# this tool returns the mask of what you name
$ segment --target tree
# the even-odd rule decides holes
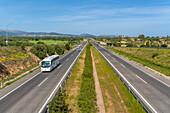
[[[37,56],[41,59],[45,58],[47,53],[47,49],[46,45],[38,44],[37,44],[33,46],[30,51],[31,52]]]
[[[49,107],[49,109],[50,113],[68,113],[68,103],[67,105],[65,101],[67,97],[68,96],[64,93],[66,92],[61,91],[61,89],[59,89],[59,90],[56,97],[55,96],[51,103]]]
[[[141,39],[145,38],[146,37],[142,34],[137,37]]]
[[[36,43],[38,44],[45,44],[45,43],[40,41],[38,42]]]
[[[47,52],[50,56],[55,54],[55,49],[54,45],[50,45],[48,46],[47,47]]]
[[[22,51],[23,50],[25,50],[25,45],[23,43],[21,46]]]
[[[70,50],[70,46],[68,43],[66,44],[65,45],[66,50]]]
[[[166,44],[162,44],[161,47],[167,47],[167,45]]]
[[[60,55],[64,54],[64,49],[62,49],[59,45],[55,45],[55,49],[56,53]]]
[[[146,42],[146,47],[150,47],[150,46],[149,42]]]

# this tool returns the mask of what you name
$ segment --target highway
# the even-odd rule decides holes
[[[64,74],[65,76],[66,74],[76,60],[80,54],[81,52],[78,51],[77,48],[72,50],[61,58],[60,59],[60,65],[52,71],[50,72],[41,72],[40,69],[38,69],[32,73],[21,79],[17,81],[9,86],[5,88],[0,91],[0,113],[39,113],[44,112],[44,109],[46,106],[52,99],[56,93],[58,88],[60,87],[60,83],[63,78]],[[83,43],[81,47],[83,51],[83,47],[84,47],[86,43]]]
[[[105,59],[112,67],[112,68],[117,71],[115,72],[122,76],[122,78],[126,79],[129,86],[136,91],[138,95],[143,101],[146,105],[149,108],[150,112],[161,113],[169,113],[170,111],[170,81],[159,75],[139,65],[115,53],[110,51],[99,45],[95,43],[92,44],[97,48],[100,53]]]

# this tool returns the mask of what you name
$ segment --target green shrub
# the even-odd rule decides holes
[[[48,46],[47,47],[47,52],[50,56],[55,54],[55,49],[54,45],[50,45]]]
[[[45,43],[40,41],[38,42],[36,43],[38,44],[45,44]]]
[[[66,50],[70,50],[70,46],[68,43],[66,44],[65,45]]]
[[[152,55],[152,58],[156,57],[157,55],[158,57],[158,53],[156,53]]]
[[[62,46],[56,45],[55,44],[55,49],[56,53],[60,55],[64,54],[64,48],[60,47]]]
[[[67,105],[65,101],[67,97],[68,96],[64,93],[66,92],[64,92],[59,89],[58,93],[57,91],[57,96],[53,98],[53,99],[49,107],[49,109],[50,113],[68,113],[68,103]]]
[[[30,52],[34,54],[40,58],[41,59],[45,58],[47,53],[47,46],[46,45],[38,44],[36,45],[35,45],[31,48]]]
[[[93,71],[92,61],[90,49],[90,44],[91,46],[90,41],[89,43],[86,48],[87,48],[86,51],[85,63],[85,67],[83,71],[82,77],[82,81],[80,91],[80,95],[78,97],[78,104],[81,111],[81,112],[86,113],[95,113],[97,110],[96,103],[95,105],[96,97],[95,86],[94,82]]]
[[[22,51],[23,50],[25,50],[25,45],[23,43],[21,46]]]

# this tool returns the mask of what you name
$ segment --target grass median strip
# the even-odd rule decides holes
[[[122,112],[128,113],[129,112],[135,113],[138,112],[146,112],[143,108],[140,103],[138,103],[134,96],[130,93],[126,87],[127,86],[124,86],[122,82],[115,73],[112,69],[103,58],[97,50],[96,50],[93,46],[91,50],[92,50],[96,67],[98,77],[100,85],[102,92],[103,97],[106,111],[107,113]]]
[[[97,111],[96,102],[96,98],[95,85],[94,81],[93,72],[92,60],[90,48],[91,48],[91,44],[89,41],[86,47],[86,52],[85,63],[84,61],[85,65],[84,70],[82,76],[82,80],[81,84],[80,93],[78,97],[78,103],[80,111],[84,113],[95,113]]]
[[[133,60],[145,66],[147,66],[166,75],[169,76],[170,76],[170,49],[164,49],[148,48],[126,48],[116,47],[118,48],[112,47],[105,47],[108,49],[115,52],[128,58],[131,60]]]
[[[78,102],[78,97],[77,97],[80,93],[81,82],[82,80],[82,75],[84,67],[84,63],[86,52],[86,48],[85,48],[82,53],[78,61],[74,67],[72,72],[64,87],[65,90],[66,88],[66,93],[68,96],[66,102],[67,103],[69,104],[68,109],[70,109],[70,112],[75,113],[79,113]]]

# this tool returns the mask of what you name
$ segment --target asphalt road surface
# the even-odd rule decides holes
[[[109,51],[101,46],[95,43],[93,43],[95,46],[108,61],[109,59],[109,61],[120,74],[125,77],[125,78],[139,94],[145,101],[145,104],[149,107],[152,112],[163,113],[170,113],[170,81],[161,76],[156,74],[153,72],[149,70],[144,68],[145,67],[140,66],[133,62],[119,55],[114,53],[114,52]]]
[[[46,103],[49,97],[53,97],[55,94],[52,96],[52,92],[56,92],[54,90],[59,83],[62,78],[73,62],[77,57],[80,52],[79,52],[77,48],[71,51],[61,58],[60,57],[60,62],[61,64],[52,71],[50,72],[41,72],[40,69],[37,70],[23,78],[14,83],[0,91],[0,113],[37,113],[42,111],[45,103]],[[82,49],[85,45],[85,44],[84,42],[81,47]]]

